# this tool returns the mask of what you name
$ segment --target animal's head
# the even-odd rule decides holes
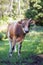
[[[34,24],[34,22],[31,18],[29,19],[25,19],[21,20],[21,22],[24,32],[27,33],[29,32],[29,28],[31,24]]]

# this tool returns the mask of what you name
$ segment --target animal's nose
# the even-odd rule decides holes
[[[27,34],[29,31],[26,31]]]

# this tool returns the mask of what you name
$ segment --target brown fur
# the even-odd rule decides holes
[[[29,19],[24,19],[20,21],[15,24],[16,23],[12,23],[8,25],[8,27],[7,34],[9,32],[8,38],[10,38],[9,42],[10,41],[12,41],[11,45],[12,43],[12,49],[14,49],[14,47],[16,43],[16,42],[20,42],[20,46],[21,44],[21,43],[23,40],[25,36],[25,34],[29,32],[29,30],[30,24],[34,22],[33,20]],[[11,52],[13,52],[12,50]],[[21,49],[21,46],[20,47]],[[20,51],[20,50],[19,49],[19,51]]]
[[[8,26],[8,30],[7,33],[9,30],[10,34],[10,37],[11,39],[16,38],[17,42],[22,41],[20,40],[24,37],[24,33],[22,29],[21,24],[17,23],[15,29],[14,27],[14,23],[13,23]]]

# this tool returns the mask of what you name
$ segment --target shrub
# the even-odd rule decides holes
[[[3,38],[3,34],[1,32],[0,34],[0,40],[4,39]]]
[[[30,0],[30,6],[29,4],[30,8],[31,9],[27,9],[27,11],[25,13],[25,17],[27,18],[31,18],[36,20],[36,24],[39,25],[43,26],[43,4],[42,0],[37,0],[39,1],[35,0]]]
[[[30,9],[26,9],[28,10],[25,12],[25,17],[28,18],[33,18],[34,19],[37,14],[37,12],[34,8],[34,10]]]
[[[5,32],[0,32],[0,40],[6,39],[7,37]]]

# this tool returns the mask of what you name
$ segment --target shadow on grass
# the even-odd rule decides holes
[[[17,55],[17,53],[14,53],[12,57],[11,58],[7,57],[6,59],[0,59],[0,64],[2,65],[6,64],[4,65],[43,65],[43,54],[38,55],[32,52],[24,51],[21,52],[21,56],[20,59]]]
[[[32,30],[38,32],[43,32],[43,26],[36,26],[36,25],[33,27],[31,27],[31,32]]]
[[[8,45],[9,42],[8,39],[5,39],[1,41],[0,39],[0,45]]]
[[[0,65],[43,65],[43,52],[42,52],[42,49],[43,49],[42,46],[40,47],[40,43],[39,42],[37,42],[37,39],[35,41],[30,43],[28,42],[29,44],[27,44],[27,42],[25,42],[23,43],[22,52],[21,52],[21,57],[20,58],[18,57],[17,53],[13,53],[13,56],[10,58],[8,57],[8,48],[10,47],[8,45],[7,46],[5,44],[8,44],[8,40],[5,40],[1,42],[4,42],[4,44],[2,43],[3,44],[2,46],[0,46],[0,49],[3,48],[2,50],[0,50]],[[40,50],[41,49],[41,52],[42,54],[37,54],[37,51],[39,53]],[[26,50],[28,50],[26,51]],[[35,42],[36,42],[36,43]],[[4,45],[4,46],[3,45]],[[4,51],[3,50],[4,50]]]

